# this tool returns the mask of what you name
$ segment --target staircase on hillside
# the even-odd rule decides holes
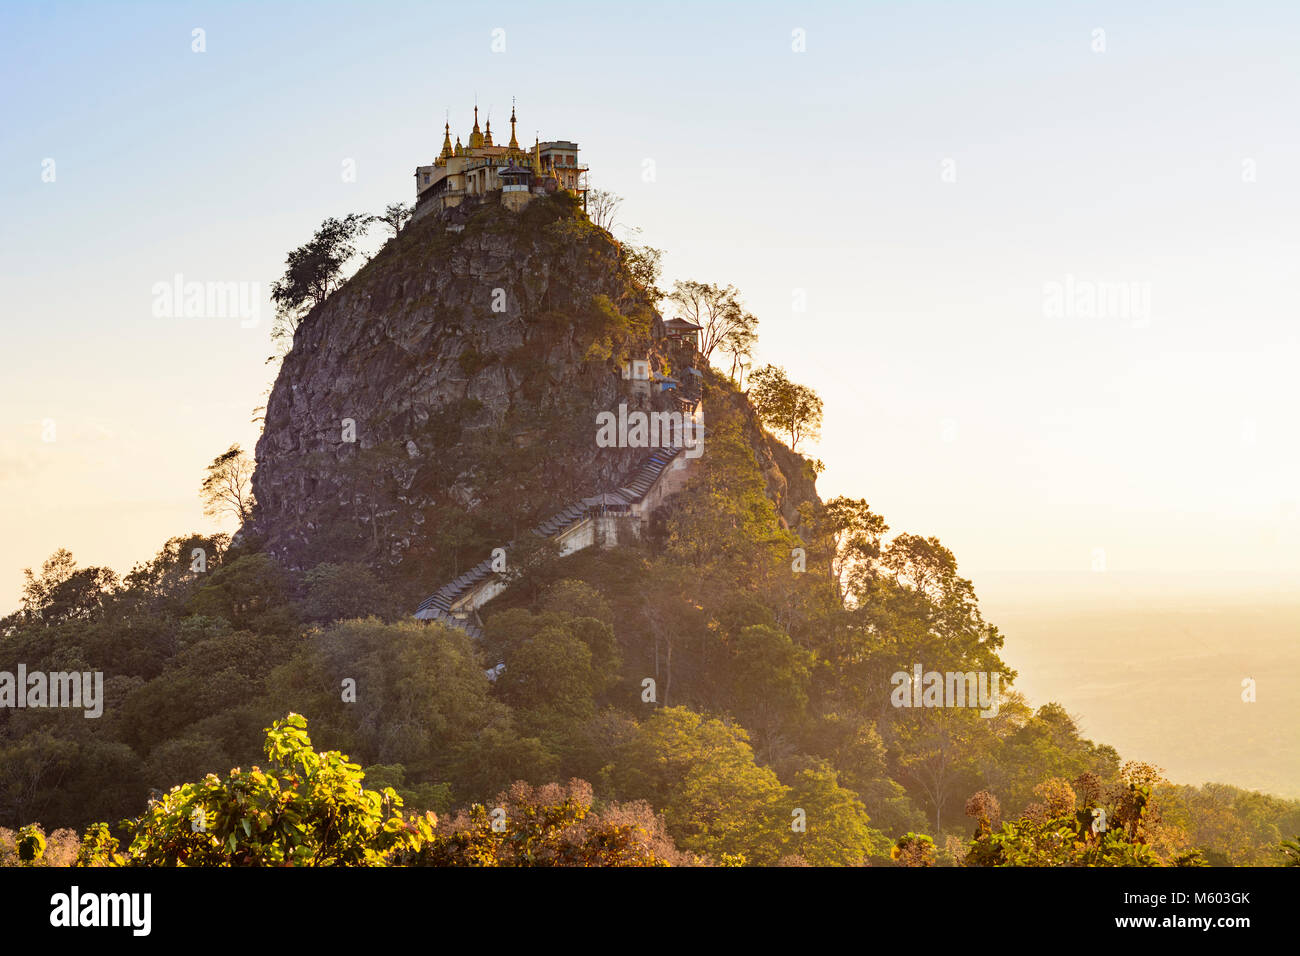
[[[669,465],[685,450],[681,443],[670,447],[655,449],[632,475],[625,485],[575,502],[530,531],[536,537],[560,541],[565,555],[600,542],[593,526],[591,536],[578,533],[585,524],[605,515],[633,515],[660,481]],[[488,558],[436,590],[417,607],[414,616],[419,620],[436,621],[464,630],[476,639],[482,637],[482,626],[476,612],[478,608],[506,587],[500,574],[492,570],[493,559]]]

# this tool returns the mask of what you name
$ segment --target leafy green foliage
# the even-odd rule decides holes
[[[821,761],[794,774],[789,800],[805,814],[806,829],[802,834],[795,831],[786,844],[811,866],[863,866],[872,857],[882,857],[889,852],[890,841],[885,835],[870,826],[870,818],[863,803],[854,792],[840,785],[837,772],[826,762]]]
[[[771,770],[757,765],[744,730],[676,707],[657,710],[626,746],[615,770],[615,790],[627,799],[643,799],[663,811],[670,831],[683,849],[711,856],[742,853],[750,863],[773,863],[782,855],[789,816],[788,791]]]
[[[811,388],[790,381],[783,369],[769,364],[750,374],[748,396],[761,420],[770,427],[789,436],[791,449],[795,449],[803,438],[817,438],[821,424],[823,405],[822,401]]]
[[[313,750],[303,717],[293,713],[268,728],[264,751],[269,768],[233,769],[225,778],[212,773],[199,782],[180,785],[152,803],[144,815],[127,823],[126,865],[163,866],[383,866],[399,850],[418,850],[431,837],[436,818],[431,814],[408,819],[401,813],[402,801],[390,787],[382,791],[364,790],[361,768],[336,751],[318,753]],[[85,860],[93,865],[106,865],[113,851],[103,840],[103,830],[94,827],[87,835]]]
[[[264,752],[268,768],[234,769],[224,777],[209,773],[201,782],[181,784],[151,803],[144,815],[124,823],[130,841],[124,852],[102,822],[89,827],[76,856],[77,866],[660,866],[690,860],[677,852],[663,832],[662,823],[641,803],[593,813],[590,786],[574,780],[564,792],[553,785],[535,791],[522,781],[500,796],[492,814],[479,804],[439,828],[436,814],[403,812],[403,800],[393,788],[365,789],[363,770],[337,751],[314,752],[303,716],[292,714],[267,728]],[[27,827],[18,836],[18,855],[24,865],[33,865],[44,853],[44,837],[38,827]]]
[[[67,828],[57,829],[47,836],[43,827],[38,824],[30,824],[20,828],[17,832],[0,828],[0,867],[66,867],[74,862],[78,844],[76,832]]]
[[[664,292],[658,285],[662,269],[663,250],[647,246],[641,246],[630,243],[623,243],[620,248],[624,266],[638,287],[646,294],[647,298],[656,303],[663,298]]]
[[[340,564],[326,563],[318,564],[304,575],[305,596],[301,607],[308,621],[327,622],[376,615],[387,618],[396,617],[400,613],[390,589],[369,567],[358,562]]]
[[[87,621],[105,608],[117,584],[117,575],[109,568],[78,568],[72,554],[65,549],[59,549],[44,562],[40,574],[36,575],[29,569],[25,569],[21,609],[0,623],[6,628],[22,623],[55,624],[68,621]]]
[[[30,865],[41,858],[45,854],[46,842],[43,832],[36,825],[27,825],[20,830],[16,844],[19,861],[24,864]]]
[[[300,620],[300,612],[292,601],[292,585],[289,577],[274,558],[267,554],[259,553],[243,556],[222,565],[210,574],[206,582],[192,597],[189,608],[192,613],[226,619],[236,628],[269,633],[289,633]]]
[[[1300,866],[1300,837],[1294,840],[1283,840],[1279,845],[1279,849],[1285,859],[1284,865],[1289,867]]]

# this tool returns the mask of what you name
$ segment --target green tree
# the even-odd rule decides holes
[[[647,246],[623,243],[620,248],[620,253],[624,266],[630,275],[635,286],[645,294],[652,304],[656,304],[666,295],[658,285],[662,269],[663,250]]]
[[[356,253],[356,243],[366,228],[367,217],[362,214],[350,214],[340,218],[327,218],[308,242],[288,253],[284,276],[272,285],[271,298],[278,309],[271,337],[284,345],[290,342],[303,318],[342,283],[344,269]]]
[[[237,628],[274,633],[287,633],[298,624],[299,613],[292,600],[294,585],[291,575],[269,554],[253,553],[225,563],[210,574],[207,581],[193,596],[189,607],[193,613],[223,618]]]
[[[890,723],[890,748],[896,755],[896,776],[922,796],[932,811],[935,832],[941,834],[946,810],[964,792],[969,794],[978,780],[979,756],[989,748],[989,722],[972,709],[939,707],[914,710]]]
[[[766,426],[789,436],[790,449],[796,450],[800,441],[806,437],[817,438],[821,426],[823,405],[821,398],[810,388],[790,381],[782,368],[770,364],[753,372],[750,376],[747,394],[756,412]]]
[[[798,646],[782,628],[769,625],[753,625],[743,629],[736,637],[734,644],[733,697],[735,710],[747,727],[754,732],[761,754],[769,760],[776,756],[779,737],[794,734],[803,722],[808,703],[814,655]]]
[[[368,790],[363,770],[338,751],[315,752],[303,717],[292,713],[267,728],[264,749],[268,768],[232,769],[228,775],[208,774],[201,782],[178,785],[154,801],[141,816],[124,822],[129,842],[124,851],[103,822],[89,826],[74,857],[76,866],[661,866],[696,862],[674,848],[659,817],[644,803],[612,804],[595,813],[589,784],[575,779],[565,789],[553,784],[534,790],[521,780],[497,797],[491,813],[481,803],[439,825],[436,814],[405,811],[402,798],[391,785]],[[16,854],[22,865],[41,865],[45,849],[44,832],[32,825],[19,832]],[[401,775],[399,767],[376,767],[376,777]]]
[[[780,858],[786,842],[790,805],[787,790],[770,769],[756,765],[745,731],[714,718],[706,718],[680,707],[659,708],[623,749],[613,773],[618,794],[629,799],[643,799],[663,811],[669,832],[682,849],[718,858],[725,854],[743,854],[751,864],[773,864]]]
[[[159,762],[155,769],[183,773],[220,768],[220,764],[202,766],[203,755],[222,757],[226,752],[236,757],[248,753],[247,744],[240,749],[244,726],[233,728],[229,737],[203,723],[220,717],[228,720],[245,706],[256,704],[264,694],[266,675],[285,657],[285,640],[277,634],[234,631],[196,641],[177,651],[167,662],[163,672],[129,691],[120,703],[122,740]],[[273,710],[254,719],[254,732],[274,715]],[[170,742],[171,756],[165,760],[155,753]]]
[[[1120,768],[1119,756],[1113,748],[1096,745],[1080,736],[1076,723],[1058,703],[1047,703],[1028,718],[1007,729],[996,751],[991,752],[991,767],[985,773],[986,780],[1002,797],[1003,804],[1010,810],[1018,812],[1031,802],[1035,785],[1045,776],[1074,779],[1089,771],[1104,779],[1116,779]]]
[[[795,807],[804,811],[805,832],[792,831],[789,847],[813,866],[864,866],[869,857],[888,854],[890,843],[887,837],[870,827],[870,819],[858,795],[840,785],[837,772],[826,762],[820,761],[812,766],[798,771],[793,779],[789,800]]]
[[[456,783],[452,754],[459,746],[472,744],[486,728],[499,719],[504,708],[489,698],[489,685],[468,634],[458,630],[407,620],[386,624],[373,619],[340,621],[309,634],[295,654],[272,668],[265,694],[300,713],[311,713],[318,740],[352,754],[367,764],[402,764],[413,783],[436,780]]]
[[[539,726],[554,727],[590,718],[595,712],[594,697],[598,688],[590,647],[563,627],[551,626],[542,629],[515,650],[506,661],[506,670],[497,680],[498,693],[518,710],[530,714]]]
[[[386,617],[394,616],[394,598],[386,585],[366,565],[356,562],[347,562],[342,564],[326,563],[318,564],[304,575],[305,595],[302,608],[308,620],[328,622],[349,618],[360,618],[374,614]]]
[[[1284,865],[1288,867],[1300,867],[1300,835],[1295,840],[1283,840],[1279,845],[1279,849],[1285,860]]]
[[[5,627],[23,623],[49,625],[67,621],[86,622],[105,610],[118,584],[117,574],[110,569],[102,567],[78,568],[72,554],[66,549],[60,548],[43,562],[40,575],[34,575],[31,569],[25,569],[20,610],[3,621]]]
[[[898,833],[924,828],[926,821],[903,787],[892,777],[885,743],[873,722],[863,714],[850,712],[824,714],[809,737],[816,741],[818,752],[829,758],[844,786],[858,795],[877,828],[889,833]]]
[[[122,598],[136,610],[157,617],[165,617],[177,613],[184,602],[207,579],[206,575],[219,567],[230,544],[230,537],[225,534],[207,535],[192,533],[169,539],[152,559],[136,564],[124,579]]]
[[[200,782],[180,785],[150,804],[146,813],[126,824],[130,840],[126,853],[127,866],[384,866],[400,850],[418,851],[433,836],[434,814],[408,818],[402,812],[402,801],[392,789],[366,791],[360,767],[338,752],[314,752],[303,716],[292,714],[268,727],[264,751],[269,768],[233,769],[225,778],[211,773]],[[116,852],[103,842],[100,827],[91,827],[86,843],[100,843],[99,853],[87,852],[85,862],[105,866]]]
[[[867,590],[867,584],[878,576],[882,548],[881,539],[889,529],[883,518],[873,512],[865,500],[839,496],[822,504],[807,502],[801,509],[801,516],[814,550],[826,575],[834,584],[836,595],[843,607],[854,593],[862,593]]]
[[[707,451],[699,460],[698,469],[663,520],[668,552],[677,561],[709,574],[718,573],[734,580],[738,576],[754,587],[763,588],[778,568],[789,569],[790,548],[799,541],[783,527],[739,419],[724,409],[714,414],[706,441]]]

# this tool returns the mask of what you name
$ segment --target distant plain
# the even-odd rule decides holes
[[[1019,673],[1014,686],[1036,706],[1056,700],[1077,718],[1086,737],[1115,746],[1123,757],[1157,764],[1176,783],[1222,782],[1293,798],[1300,798],[1300,601],[1188,597],[1175,601],[1167,599],[1029,605],[1010,601],[985,604],[985,613],[1006,635],[1003,657]],[[1242,702],[1242,679],[1256,680],[1256,703]]]

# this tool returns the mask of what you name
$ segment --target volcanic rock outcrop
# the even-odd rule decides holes
[[[564,503],[618,483],[645,459],[646,449],[596,447],[596,415],[622,404],[647,410],[680,410],[698,399],[708,377],[691,345],[666,337],[661,316],[627,269],[622,249],[607,233],[591,224],[571,196],[557,193],[516,214],[493,202],[465,205],[412,223],[300,324],[270,396],[253,482],[257,506],[246,532],[291,566],[307,568],[326,561],[358,561],[400,569],[407,580],[438,581],[481,560],[494,542],[513,539]],[[789,467],[779,467],[770,442],[755,428],[756,448],[772,494],[787,521],[811,487],[789,495]],[[633,389],[622,368],[633,359],[648,360],[651,381]]]

